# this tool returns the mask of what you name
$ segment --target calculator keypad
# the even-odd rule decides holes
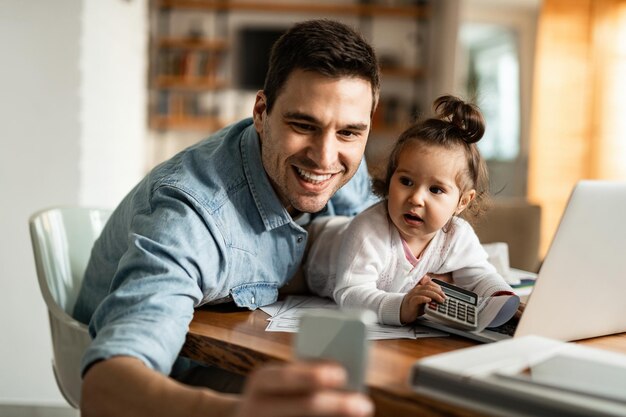
[[[474,329],[476,328],[476,313],[475,306],[467,303],[461,302],[450,297],[447,297],[443,303],[431,302],[426,306],[426,315],[436,318],[442,319],[452,325],[463,328]]]

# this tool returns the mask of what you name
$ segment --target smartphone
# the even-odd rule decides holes
[[[369,342],[367,336],[367,325],[376,323],[376,315],[370,310],[350,310],[314,309],[302,315],[299,322],[299,329],[296,336],[295,347],[297,359],[324,359],[338,362],[345,368],[348,374],[348,380],[346,389],[363,392],[365,388],[365,378],[367,369],[369,350]]]

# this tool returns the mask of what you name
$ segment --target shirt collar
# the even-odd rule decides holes
[[[292,222],[292,218],[280,201],[270,182],[262,163],[259,136],[253,124],[244,130],[241,142],[241,152],[244,172],[252,195],[265,227],[268,231]]]

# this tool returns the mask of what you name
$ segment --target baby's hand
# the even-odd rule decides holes
[[[401,306],[400,317],[401,322],[404,324],[412,322],[424,313],[424,305],[432,301],[435,301],[441,303],[445,301],[445,295],[440,286],[432,281],[430,276],[426,275],[421,279],[419,283],[404,296]]]

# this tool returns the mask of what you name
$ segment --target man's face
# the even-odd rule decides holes
[[[370,128],[370,115],[372,108],[372,91],[370,83],[365,79],[353,77],[331,78],[312,72],[295,70],[289,77],[275,101],[271,114],[267,114],[265,97],[261,90],[257,95],[253,113],[255,127],[260,137],[263,164],[272,185],[284,205],[292,216],[302,212],[316,212],[322,209],[335,192],[355,174],[362,158]]]

